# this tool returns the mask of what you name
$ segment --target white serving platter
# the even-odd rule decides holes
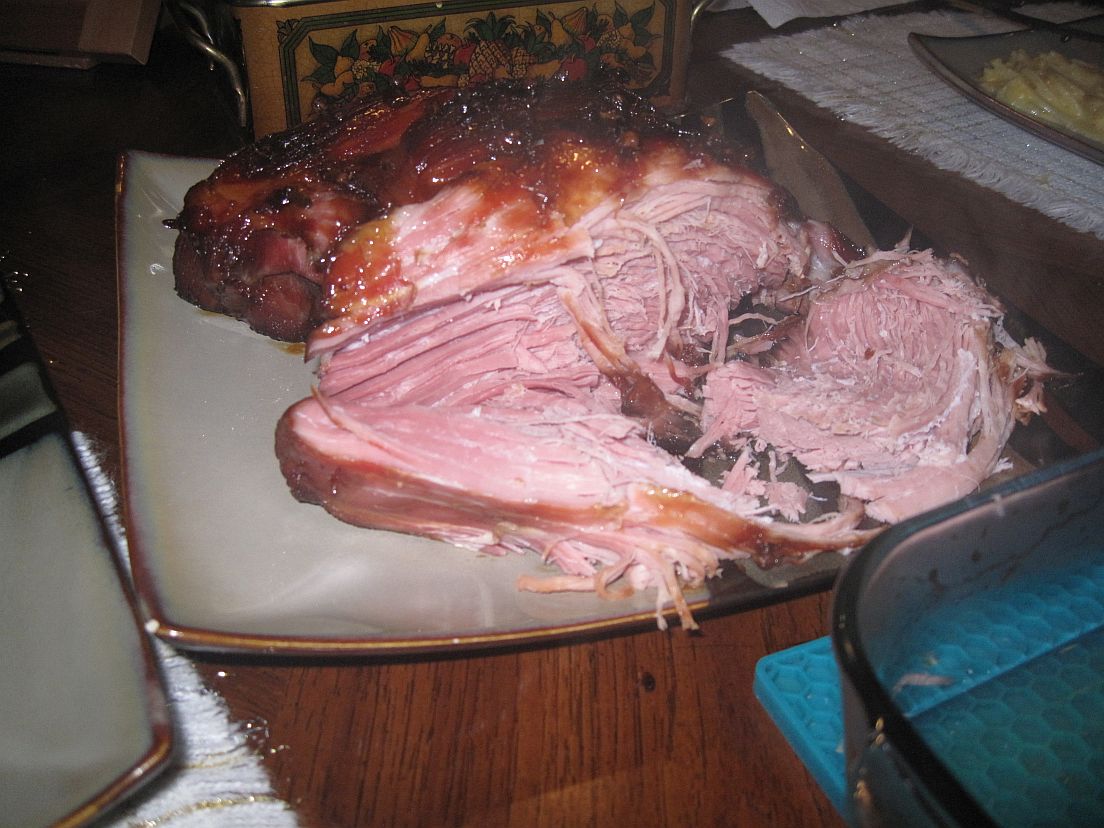
[[[611,601],[589,594],[536,594],[519,591],[515,583],[521,574],[554,574],[535,554],[494,557],[417,537],[353,527],[291,497],[272,448],[276,421],[291,404],[309,394],[313,375],[300,349],[264,338],[237,321],[196,309],[174,293],[171,259],[176,233],[163,222],[178,215],[187,188],[210,173],[216,161],[131,152],[121,161],[118,215],[121,340],[121,408],[126,515],[135,579],[154,633],[183,648],[296,654],[383,653],[484,647],[573,636],[626,627],[655,627],[657,606],[651,594]],[[765,575],[733,564],[707,588],[686,595],[696,615],[759,604],[827,587],[842,560],[830,553],[810,564],[778,568]]]

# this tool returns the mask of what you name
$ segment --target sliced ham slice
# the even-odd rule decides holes
[[[659,606],[673,601],[684,627],[696,626],[682,596],[681,585],[697,586],[719,571],[722,560],[744,557],[768,564],[777,558],[798,557],[828,548],[857,548],[872,534],[852,528],[859,514],[813,526],[792,526],[752,516],[752,503],[710,485],[648,442],[628,418],[548,404],[540,409],[349,405],[314,398],[297,404],[281,419],[276,443],[282,469],[297,499],[323,504],[335,516],[350,523],[419,534],[491,553],[534,550],[565,573],[567,579],[525,579],[520,586],[537,591],[586,589],[613,596],[644,588],[656,589]]]

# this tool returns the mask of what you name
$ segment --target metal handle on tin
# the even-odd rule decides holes
[[[248,127],[248,99],[241,71],[236,62],[219,48],[204,12],[187,0],[170,0],[166,5],[178,29],[188,42],[206,54],[214,64],[220,65],[227,74],[234,96],[239,126],[244,129]]]
[[[690,27],[692,32],[699,16],[701,12],[706,10],[711,5],[714,0],[696,0],[691,8],[690,21]]]

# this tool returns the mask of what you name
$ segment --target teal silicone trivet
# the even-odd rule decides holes
[[[1085,566],[1046,572],[968,596],[911,625],[892,662],[875,668],[916,731],[998,825],[1010,826],[1061,825],[1104,825],[1104,566],[1088,556]],[[847,813],[841,691],[830,640],[825,637],[761,658],[756,669],[754,693],[841,815]]]
[[[843,745],[842,702],[838,675],[829,638],[824,637],[761,658],[756,667],[754,685],[755,695],[825,793],[839,811],[844,814],[845,788],[845,767]]]

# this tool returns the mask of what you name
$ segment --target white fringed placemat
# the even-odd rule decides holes
[[[155,648],[162,672],[175,729],[176,754],[161,777],[120,807],[101,828],[208,828],[293,828],[299,823],[288,805],[275,796],[260,758],[247,742],[243,725],[232,722],[224,701],[218,694],[205,687],[191,661],[159,640]]]
[[[163,770],[161,776],[100,821],[97,828],[191,828],[295,828],[299,821],[288,805],[275,796],[259,755],[248,743],[245,726],[232,721],[224,699],[204,685],[192,662],[161,641],[155,641],[155,652],[161,670],[174,728],[175,750],[169,766]],[[101,468],[95,447],[83,434],[75,433],[73,439],[101,510],[124,555],[127,551],[125,533],[117,513],[117,493],[114,485]]]
[[[1017,26],[1000,20],[961,12],[930,12],[889,16],[869,15],[848,19],[834,26],[732,46],[723,53],[726,58],[762,76],[784,84],[815,103],[950,172],[954,172],[1074,228],[1104,238],[1104,168],[1025,131],[978,106],[940,80],[913,55],[906,38],[910,32],[943,36],[966,36],[1010,31]],[[1051,20],[1066,21],[1094,13],[1088,6],[1064,4],[1022,10]]]

